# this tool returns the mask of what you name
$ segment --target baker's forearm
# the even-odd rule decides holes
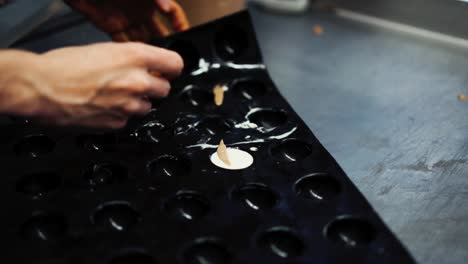
[[[37,107],[36,103],[32,99],[37,96],[36,92],[32,87],[38,82],[40,82],[38,74],[33,69],[37,68],[39,55],[30,52],[15,50],[0,50],[0,112],[4,113],[24,115],[31,115],[35,111]]]

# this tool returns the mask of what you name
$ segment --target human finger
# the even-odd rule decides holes
[[[161,48],[140,43],[127,43],[128,55],[135,65],[141,67],[145,67],[146,70],[157,72],[166,78],[170,79],[179,76],[182,71],[184,64],[182,59],[180,55],[175,52],[165,49]]]
[[[171,21],[171,23],[175,31],[179,32],[182,31],[189,29],[190,25],[186,14],[184,10],[181,5],[174,1],[169,1],[170,5],[170,9],[166,13],[169,17]]]
[[[165,97],[169,94],[170,88],[170,84],[168,80],[162,77],[158,77],[145,70],[141,69],[136,69],[128,73],[111,83],[111,87],[115,90],[120,91],[127,95],[135,96],[140,97],[145,97],[156,98]]]

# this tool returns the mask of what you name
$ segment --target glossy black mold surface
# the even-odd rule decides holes
[[[36,158],[40,156],[45,155],[53,151],[55,146],[55,142],[47,136],[43,135],[32,135],[26,137],[16,144],[14,148],[15,153],[19,156],[28,156],[32,158]]]
[[[365,220],[349,216],[342,216],[344,217],[339,217],[331,222],[329,224],[325,229],[325,233],[326,237],[335,242],[347,247],[355,247],[366,246],[372,242],[376,237],[376,231],[370,223]]]
[[[31,217],[24,223],[22,225],[20,229],[20,233],[23,239],[44,242],[50,242],[55,241],[61,238],[66,235],[67,229],[67,224],[65,218],[61,215],[56,214],[52,213],[41,212],[35,214]]]
[[[259,247],[265,251],[277,257],[286,259],[293,258],[299,256],[303,253],[305,246],[302,241],[295,232],[291,230],[287,227],[274,227],[261,234],[257,242]]]
[[[126,202],[115,201],[106,203],[98,207],[98,208],[92,217],[92,221],[96,226],[99,230],[112,231],[127,231],[135,225],[140,221],[140,214],[136,210],[132,208],[130,204]]]
[[[23,176],[18,182],[16,186],[17,191],[33,198],[33,199],[37,199],[42,197],[59,188],[62,180],[60,176],[55,173],[51,172],[38,172],[36,173],[28,174]]]
[[[278,195],[266,185],[257,183],[251,183],[240,186],[233,191],[231,196],[233,200],[245,205],[245,206],[254,210],[270,209],[274,207],[278,201]]]
[[[341,191],[341,187],[339,181],[331,176],[326,174],[313,174],[302,177],[295,184],[294,188],[298,196],[301,197],[318,201],[322,202],[326,202],[335,199],[339,195]]]
[[[232,262],[232,258],[231,254],[224,244],[217,238],[208,237],[206,238],[199,238],[194,241],[191,245],[186,248],[182,254],[182,262],[185,264],[227,264]]]
[[[264,66],[248,12],[242,12],[152,43],[162,47],[168,47],[181,53],[186,66],[182,76],[172,81],[172,89],[169,97],[154,104],[154,110],[146,116],[130,120],[129,125],[122,130],[101,132],[43,127],[38,124],[12,121],[6,118],[0,124],[0,157],[2,164],[0,183],[3,215],[0,219],[1,242],[8,248],[2,256],[3,263],[135,264],[232,263],[246,264],[269,263],[307,264],[312,263],[413,263],[411,256],[385,225],[332,157],[280,94]],[[208,159],[222,138],[227,145],[251,152],[255,161],[251,167],[241,171],[228,171],[215,167]],[[213,101],[213,88],[218,84],[226,85],[224,104],[218,108]]]
[[[210,207],[209,202],[203,195],[193,191],[181,191],[174,196],[170,198],[164,205],[164,210],[170,215],[177,219],[187,221],[194,221],[199,219],[203,217],[209,213]]]

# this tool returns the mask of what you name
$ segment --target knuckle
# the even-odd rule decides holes
[[[170,65],[171,69],[175,72],[180,73],[184,67],[184,62],[182,58],[178,53],[174,52],[172,52],[172,58],[170,61],[171,64]]]
[[[125,45],[127,45],[128,53],[132,58],[134,60],[137,62],[142,62],[145,60],[146,56],[146,54],[143,44],[134,42],[136,43],[129,43]]]
[[[153,85],[152,84],[150,80],[150,79],[145,76],[139,76],[138,79],[139,80],[135,82],[135,84],[137,87],[139,91],[144,91]]]
[[[162,90],[161,93],[163,97],[167,97],[169,95],[170,91],[170,86],[168,86],[170,85],[166,86],[162,89],[160,90]]]
[[[151,103],[147,102],[149,103],[144,103],[141,108],[140,111],[143,114],[145,114],[151,111],[152,106]]]
[[[130,86],[131,90],[135,93],[144,93],[148,90],[151,85],[150,81],[144,78],[138,78],[140,79],[135,79],[134,82],[132,82]]]
[[[154,97],[157,98],[164,98],[168,96],[169,92],[167,90],[163,89],[157,89],[159,90],[155,91]]]
[[[140,108],[140,104],[136,101],[132,100],[127,102],[123,105],[123,110],[128,113],[138,112],[138,111]]]
[[[160,81],[159,87],[160,87],[165,90],[170,90],[171,86],[170,82],[166,79],[161,79],[163,78],[159,79]]]
[[[114,121],[109,124],[109,128],[114,129],[120,129],[125,127],[127,123],[127,119],[122,120]]]
[[[169,95],[170,89],[170,83],[166,80],[161,80],[161,82],[155,87],[154,92],[157,96],[161,97],[165,97]]]
[[[143,75],[145,74],[137,73],[133,73],[121,79],[117,86],[118,86],[122,89],[126,90],[130,92],[142,93],[143,92],[150,86],[151,86],[150,80]]]

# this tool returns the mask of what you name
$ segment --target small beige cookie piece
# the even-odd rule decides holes
[[[214,87],[214,89],[213,90],[215,103],[217,106],[221,106],[223,104],[224,98],[224,85],[218,84]]]
[[[221,140],[217,150],[217,154],[220,159],[221,160],[230,167],[231,163],[230,160],[228,156],[227,149],[226,145],[225,145],[223,140]]]

